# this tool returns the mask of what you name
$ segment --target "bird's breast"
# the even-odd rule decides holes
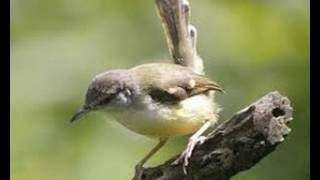
[[[140,134],[155,137],[166,137],[183,135],[190,134],[196,131],[206,120],[216,121],[218,109],[211,98],[206,95],[197,95],[186,99],[174,105],[165,105],[154,102],[150,99],[146,98],[141,105],[133,105],[122,110],[118,110],[111,113],[116,117],[117,121],[129,129]]]

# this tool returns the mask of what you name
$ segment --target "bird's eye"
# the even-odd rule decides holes
[[[100,101],[100,104],[106,104],[110,102],[111,98],[109,97],[108,97],[104,98],[104,99]]]

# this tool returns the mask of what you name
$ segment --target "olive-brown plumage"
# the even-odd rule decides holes
[[[164,100],[177,100],[171,103],[173,103],[198,94],[206,93],[211,90],[216,91],[223,91],[221,87],[215,82],[202,75],[196,73],[186,67],[174,64],[162,63],[148,63],[150,64],[139,65],[129,70],[135,75],[144,91],[150,94],[155,99],[159,99],[164,98],[163,103],[169,103]],[[156,96],[159,95],[159,97]]]

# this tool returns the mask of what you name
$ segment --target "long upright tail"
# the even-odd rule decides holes
[[[200,74],[204,74],[203,61],[198,55],[196,49],[197,32],[195,27],[190,24],[190,6],[188,0],[155,0],[160,18],[165,32],[168,47],[170,53],[173,58],[175,63],[188,67],[194,71]]]

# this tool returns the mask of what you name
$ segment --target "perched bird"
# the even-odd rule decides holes
[[[140,176],[142,172],[144,163],[158,150],[164,145],[168,138],[178,136],[190,134],[195,132],[206,123],[209,125],[216,122],[218,108],[212,99],[214,91],[222,91],[222,88],[215,82],[200,74],[194,72],[188,68],[180,65],[165,63],[151,63],[137,66],[130,69],[112,70],[101,73],[94,78],[88,88],[84,104],[75,115],[71,118],[71,122],[75,121],[85,114],[92,111],[100,111],[112,116],[120,123],[129,129],[140,134],[159,139],[159,143],[136,165],[136,177]],[[198,141],[199,136],[203,133],[198,131],[197,137],[194,135],[193,141],[189,143],[188,147],[184,155],[185,160],[190,157],[193,148]]]
[[[173,58],[175,64],[163,63],[150,63],[137,66],[130,69],[112,70],[101,73],[94,78],[88,88],[84,104],[75,114],[71,119],[71,123],[90,111],[100,111],[112,116],[120,123],[129,129],[137,133],[147,136],[157,138],[159,142],[136,166],[136,170],[134,180],[140,180],[143,173],[143,164],[163,146],[167,142],[168,138],[195,133],[190,138],[186,149],[174,163],[175,164],[183,162],[183,169],[185,173],[190,158],[197,143],[203,140],[202,135],[210,126],[217,122],[219,109],[221,109],[214,103],[214,91],[224,91],[218,84],[204,75],[203,61],[197,53],[196,48],[197,32],[195,27],[190,24],[190,5],[188,0],[155,0],[159,16],[161,20],[165,33],[169,51]]]

